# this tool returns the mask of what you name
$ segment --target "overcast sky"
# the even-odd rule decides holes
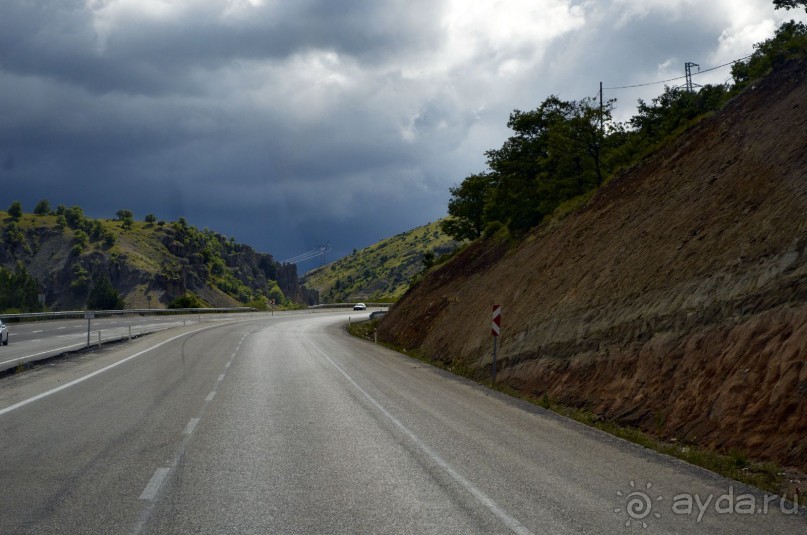
[[[651,82],[683,75],[685,61],[697,62],[703,70],[746,56],[784,20],[805,18],[803,11],[775,11],[770,0],[285,0],[1,0],[0,5],[0,186],[2,209],[19,199],[27,212],[43,197],[53,205],[82,206],[90,217],[110,217],[123,208],[173,221],[182,215],[199,228],[209,227],[283,260],[328,242],[334,248],[328,260],[445,216],[449,187],[485,167],[484,151],[499,147],[509,134],[505,124],[512,109],[531,110],[553,93],[568,101],[596,95],[601,80],[607,88]],[[604,97],[618,99],[617,117],[624,120],[633,114],[637,98],[649,100],[664,90],[662,84],[635,89],[607,90]],[[731,77],[727,67],[694,78],[697,83],[722,83]],[[302,273],[318,264],[300,264]]]

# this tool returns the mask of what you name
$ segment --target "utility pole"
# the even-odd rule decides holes
[[[604,130],[604,105],[603,82],[600,82],[599,87],[599,134],[594,136],[593,145],[589,147],[589,151],[595,162],[597,177],[597,185],[598,187],[602,185],[602,175],[600,157],[601,146],[605,137]]]
[[[600,82],[599,87],[599,109],[600,129],[600,133],[602,137],[604,134],[604,122],[603,115],[604,117],[603,100],[603,84],[604,83]]]

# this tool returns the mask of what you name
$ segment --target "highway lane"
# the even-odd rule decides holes
[[[188,325],[50,367],[6,378],[0,382],[0,478],[0,533],[335,533],[807,533],[807,518],[781,511],[778,503],[751,489],[576,424],[342,333],[348,313],[325,313],[237,321],[224,325]],[[738,506],[754,500],[753,515]]]
[[[48,358],[64,352],[79,349],[87,345],[88,321],[83,319],[66,319],[7,324],[9,335],[9,346],[0,346],[0,372],[14,367],[20,364]],[[93,318],[90,323],[90,344],[95,345],[130,336],[134,336],[188,324],[226,321],[246,315],[250,317],[260,316],[260,313],[245,313],[237,314],[192,314],[157,316],[124,315]]]

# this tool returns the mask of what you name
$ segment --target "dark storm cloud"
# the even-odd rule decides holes
[[[370,0],[348,2],[272,2],[250,9],[249,14],[241,17],[222,8],[225,2],[176,2],[172,4],[190,6],[188,10],[177,9],[171,14],[171,2],[164,3],[165,14],[153,13],[148,7],[158,2],[145,2],[142,10],[135,9],[136,3],[128,2],[129,8],[117,8],[118,2],[21,2],[12,0],[3,6],[4,15],[0,24],[0,42],[5,66],[15,72],[56,78],[94,92],[148,93],[177,90],[194,91],[193,71],[215,69],[234,60],[281,59],[305,49],[328,49],[372,63],[393,54],[420,53],[440,39],[435,23],[439,20],[439,2],[379,2]]]
[[[595,95],[600,80],[608,86],[630,84],[682,73],[684,60],[707,65],[748,54],[752,43],[770,35],[776,21],[795,14],[774,13],[767,0],[742,3],[719,0],[706,7],[690,0],[614,0],[602,2],[555,0],[414,1],[147,0],[4,0],[0,6],[0,179],[9,201],[19,198],[28,210],[43,196],[53,204],[82,205],[91,216],[110,217],[121,207],[171,220],[184,215],[194,224],[230,235],[283,259],[329,241],[336,256],[443,216],[450,186],[484,167],[484,151],[499,146],[508,134],[505,124],[511,109],[532,109],[552,93],[571,100]],[[664,88],[659,86],[639,91],[615,91],[606,95],[620,98],[619,112],[628,115],[638,96],[649,100]]]

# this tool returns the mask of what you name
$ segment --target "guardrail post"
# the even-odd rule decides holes
[[[87,320],[87,347],[89,350],[90,344],[91,322],[91,321],[95,316],[94,312],[90,311],[86,311],[84,315],[84,316]]]

